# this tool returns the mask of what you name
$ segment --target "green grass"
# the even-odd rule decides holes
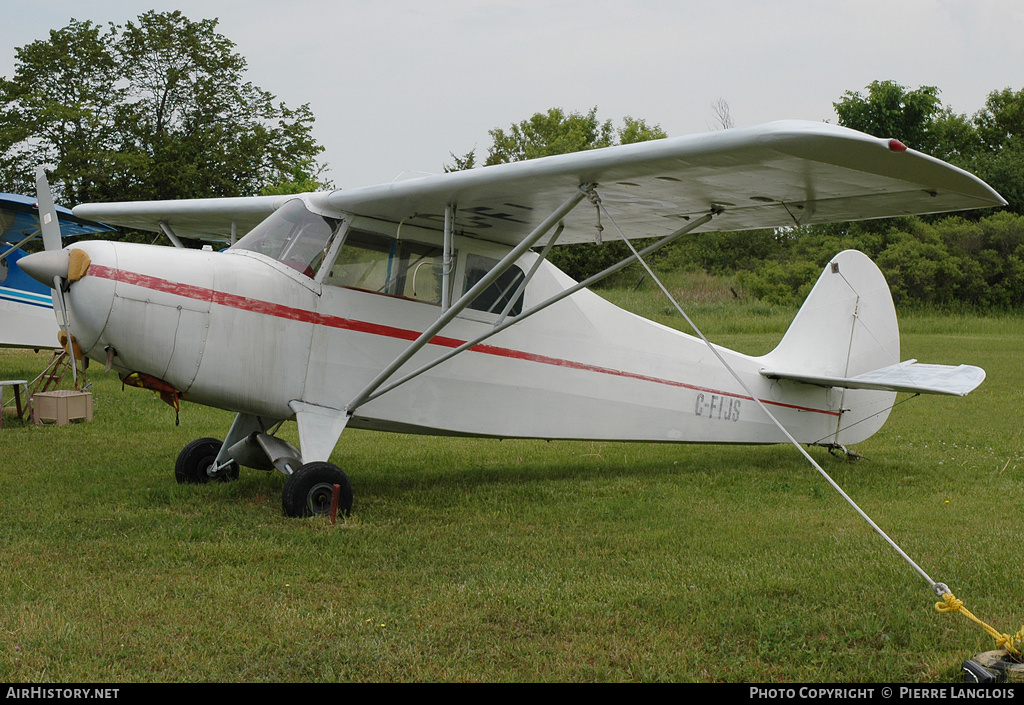
[[[170,407],[94,368],[95,420],[63,427],[8,424],[0,433],[0,681],[124,682],[183,681],[608,681],[857,682],[958,680],[961,661],[994,646],[988,635],[962,617],[938,614],[928,585],[867,526],[792,447],[731,447],[446,439],[346,431],[332,459],[353,477],[355,510],[345,521],[287,519],[279,508],[283,476],[244,469],[238,482],[195,487],[175,485],[172,466],[179,449],[196,436],[224,436],[232,416],[186,403],[177,427]],[[823,468],[936,580],[946,582],[974,613],[1002,631],[1015,632],[1024,622],[1019,544],[1024,488],[1022,437],[1024,324],[1020,319],[912,314],[903,318],[904,358],[978,364],[989,371],[985,384],[966,398],[921,397],[898,407],[882,431],[855,449],[867,458],[854,463],[811,449]],[[794,312],[712,295],[690,311],[714,341],[756,354],[776,344]],[[600,293],[670,325],[682,323],[644,284]],[[30,352],[0,350],[0,379],[34,377],[46,360]]]

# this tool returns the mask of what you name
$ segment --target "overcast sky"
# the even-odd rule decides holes
[[[622,116],[640,117],[676,136],[718,127],[712,104],[724,99],[737,127],[786,118],[836,121],[832,105],[847,91],[861,91],[873,80],[893,80],[907,87],[938,86],[943,102],[959,113],[974,114],[992,90],[1024,87],[1024,4],[1018,0],[861,0],[845,3],[810,0],[619,0],[330,0],[179,0],[175,2],[120,0],[6,2],[0,29],[0,75],[12,76],[16,49],[75,19],[122,24],[148,10],[180,10],[191,19],[220,18],[219,29],[248,61],[248,79],[291,107],[309,103],[316,118],[315,132],[336,187],[349,188],[442,171],[451,151],[461,155],[476,147],[481,163],[490,144],[488,129],[507,126],[553,106],[582,113],[597,105],[599,117],[621,123]]]

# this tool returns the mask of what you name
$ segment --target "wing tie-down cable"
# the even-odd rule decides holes
[[[589,196],[606,218],[610,222],[633,255],[677,311],[746,393],[789,441],[833,488],[863,519],[879,535],[925,580],[942,601],[935,604],[935,609],[941,613],[960,613],[984,628],[987,633],[995,639],[997,648],[1005,649],[1009,655],[1020,662],[1023,658],[1020,645],[1024,640],[1024,627],[1014,636],[1001,633],[975,616],[963,606],[963,602],[955,597],[947,585],[935,581],[890,537],[886,534],[826,472],[787,430],[728,363],[688,315],[618,226],[613,217],[603,205],[595,189]]]

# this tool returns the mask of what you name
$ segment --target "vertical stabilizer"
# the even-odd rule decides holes
[[[760,359],[765,368],[796,371],[809,375],[848,378],[899,363],[900,347],[899,330],[894,306],[888,286],[880,270],[866,255],[853,249],[837,254],[827,265],[777,348]],[[848,445],[868,438],[885,423],[896,392],[838,388],[834,391],[841,396],[841,412],[834,436],[821,442]]]

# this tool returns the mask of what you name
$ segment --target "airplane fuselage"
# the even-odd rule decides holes
[[[283,196],[79,205],[75,215],[132,228],[211,240],[241,238],[225,254],[94,241],[62,249],[44,172],[36,172],[45,250],[26,259],[25,272],[56,289],[54,298],[70,315],[70,331],[88,355],[177,404],[179,398],[236,412],[226,439],[199,438],[185,446],[174,465],[179,483],[230,479],[241,466],[275,468],[287,475],[281,501],[288,515],[323,514],[337,495],[351,508],[351,483],[328,458],[347,425],[392,431],[473,436],[712,443],[857,443],[881,428],[899,391],[965,394],[985,378],[980,368],[903,364],[894,305],[881,271],[861,252],[843,251],[829,262],[777,348],[760,358],[743,355],[635,316],[576,284],[545,260],[551,246],[593,242],[614,231],[625,240],[656,238],[644,251],[698,232],[778,228],[995,206],[1006,202],[976,177],[889,140],[817,123],[781,122],[755,127],[613,147],[359,188]],[[274,435],[275,422],[295,418],[301,451]],[[631,263],[632,256],[594,276],[595,280]]]
[[[41,349],[58,347],[58,327],[49,290],[20,271],[18,261],[27,253],[15,248],[0,262],[0,346]]]
[[[72,285],[70,300],[74,334],[93,359],[110,363],[123,376],[138,371],[171,385],[185,400],[270,419],[291,418],[295,401],[340,410],[385,366],[438,317],[438,304],[321,282],[277,260],[250,251],[209,252],[96,241],[74,245],[88,252],[91,262],[87,275]],[[349,425],[383,430],[476,436],[680,442],[775,443],[786,439],[701,340],[626,312],[585,289],[357,409]],[[836,390],[767,380],[759,374],[761,359],[718,349],[754,393],[803,443],[833,439],[839,424],[842,399]],[[399,371],[411,370],[493,327],[500,315],[495,312],[465,310]],[[546,261],[525,290],[526,308],[573,283]],[[459,274],[464,270],[473,242],[460,244]],[[528,252],[519,263],[525,271],[538,256]]]

